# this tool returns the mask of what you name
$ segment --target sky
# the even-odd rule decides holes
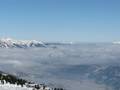
[[[9,37],[17,39],[33,39],[45,41],[63,41],[84,42],[107,42],[120,41],[120,0],[0,0],[0,38],[5,37]]]

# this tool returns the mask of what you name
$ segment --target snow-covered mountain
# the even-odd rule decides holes
[[[45,44],[43,42],[34,40],[16,40],[9,38],[2,38],[4,39],[0,39],[0,47],[3,48],[23,48],[36,47],[45,47]]]
[[[37,48],[42,47],[53,47],[57,45],[57,46],[60,45],[70,45],[74,43],[70,42],[57,42],[53,43],[49,42],[45,42],[34,40],[17,40],[9,38],[1,38],[0,41],[0,48],[24,48],[37,47]]]
[[[37,83],[26,81],[28,80],[21,79],[15,76],[5,73],[0,71],[0,90],[65,90],[62,88],[53,88],[46,86],[48,85],[42,84],[35,84]]]

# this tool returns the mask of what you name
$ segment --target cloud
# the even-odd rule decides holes
[[[69,85],[74,83],[78,83],[79,82],[75,80],[70,80],[66,78],[66,76],[61,77],[52,71],[55,70],[57,70],[54,72],[60,71],[58,70],[62,68],[60,67],[72,66],[86,64],[100,64],[119,63],[120,55],[119,56],[120,50],[120,46],[105,44],[84,44],[79,44],[81,45],[65,46],[57,46],[57,48],[46,48],[22,49],[0,49],[0,70],[2,71],[6,71],[10,73],[16,73],[18,76],[20,72],[24,73],[24,74],[29,76],[30,77],[25,77],[23,78],[30,79],[31,79],[38,82],[49,82],[51,81],[60,84],[64,85],[63,82],[66,83],[67,81],[68,85]],[[75,84],[72,86],[76,88]],[[79,83],[78,86],[79,88]],[[72,78],[74,79],[74,77]],[[101,88],[100,90],[102,90]]]

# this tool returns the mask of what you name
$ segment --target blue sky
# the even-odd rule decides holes
[[[20,39],[33,39],[49,41],[66,41],[93,42],[108,42],[120,40],[120,0],[0,0],[0,37],[10,37]]]

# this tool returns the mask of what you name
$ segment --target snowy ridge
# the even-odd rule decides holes
[[[36,84],[33,82],[29,82],[25,80],[17,78],[18,77],[8,74],[4,73],[0,71],[0,90],[65,90],[61,88],[53,88],[46,86],[48,85],[42,84]]]
[[[4,39],[0,39],[0,47],[3,48],[23,48],[36,47],[45,47],[45,44],[43,42],[34,40],[16,40],[9,38],[2,38]]]
[[[48,44],[48,42],[44,42],[35,40],[17,40],[9,38],[3,38],[1,39],[0,40],[0,48],[27,48],[36,47],[34,48],[38,47],[36,48],[43,47],[47,47],[59,45],[70,45],[74,43],[72,42],[59,42],[53,43],[49,42]]]

